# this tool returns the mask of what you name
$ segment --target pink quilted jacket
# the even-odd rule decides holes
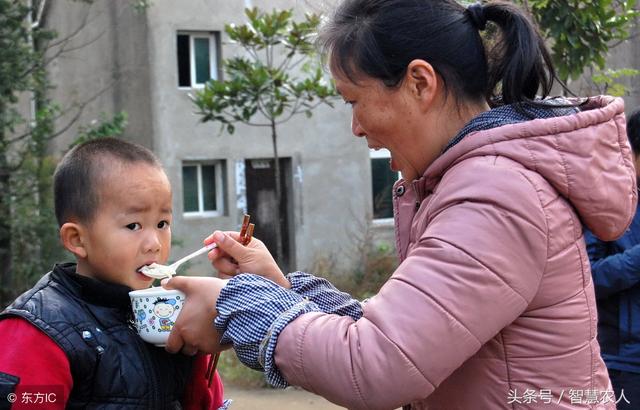
[[[397,243],[401,264],[377,295],[364,305],[364,317],[354,322],[351,318],[317,313],[302,314],[279,335],[275,356],[276,364],[287,380],[350,409],[393,409],[410,403],[413,409],[463,410],[527,409],[616,409],[609,381],[596,338],[597,317],[593,285],[582,233],[582,222],[604,241],[621,236],[633,217],[637,199],[635,171],[625,129],[623,100],[597,96],[576,115],[530,121],[472,133],[432,163],[422,178],[412,183],[398,181],[394,194]]]

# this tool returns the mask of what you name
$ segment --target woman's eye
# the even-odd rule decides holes
[[[131,230],[134,231],[138,230],[142,228],[140,223],[131,223],[127,225],[126,224],[126,228]]]
[[[170,225],[168,221],[162,221],[158,223],[157,227],[160,229],[168,228]]]

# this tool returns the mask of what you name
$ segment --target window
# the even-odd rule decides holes
[[[201,88],[209,79],[217,79],[218,75],[217,58],[217,35],[213,33],[202,32],[198,33],[185,33],[179,32],[177,36],[178,83],[179,87]]]
[[[198,163],[184,163],[182,167],[183,197],[184,215],[201,215],[214,216],[223,215],[224,211],[224,161],[214,161],[216,162]]]
[[[383,149],[381,150],[370,150],[371,170],[372,175],[373,215],[373,219],[386,219],[393,218],[393,213],[392,190],[393,185],[400,177],[399,173],[391,170],[389,165],[390,155],[388,150]]]

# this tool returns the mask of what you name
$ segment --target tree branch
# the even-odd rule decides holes
[[[612,49],[618,46],[628,40],[632,40],[640,36],[640,33],[635,33],[624,39],[620,39],[620,40],[614,43],[610,44],[609,49]]]
[[[292,47],[292,48],[287,54],[292,56],[284,59],[283,61],[277,69],[279,71],[288,71],[289,67],[289,65],[288,65],[293,58],[293,57],[296,53],[297,49],[297,45]]]
[[[294,64],[288,65],[284,68],[284,70],[289,71],[293,69],[299,65],[301,63],[306,60],[307,57],[305,56],[301,56]],[[293,58],[292,58],[287,61],[289,62],[293,60]]]
[[[302,113],[306,111],[313,110],[320,105],[327,102],[324,98],[316,103],[310,106],[305,108],[304,110],[296,111],[291,111],[291,112],[288,117],[280,121],[276,122],[276,126],[286,122],[292,118],[294,116]]]
[[[39,68],[45,68],[53,61],[64,53],[73,51],[78,49],[81,47],[73,47],[68,50],[65,46],[83,30],[88,25],[89,11],[84,16],[80,25],[66,37],[59,40],[59,41],[47,43],[42,49],[34,49],[35,52],[41,52],[43,56],[42,61],[40,61],[36,64],[32,65],[28,70],[18,75],[18,80],[22,80],[30,75]],[[103,31],[94,39],[85,44],[82,45],[82,47],[89,45],[101,37],[105,32]],[[60,48],[54,52],[52,56],[46,57],[45,56],[49,51],[60,46]]]
[[[79,103],[75,103],[61,111],[59,115],[53,117],[52,120],[55,121],[61,118],[75,108],[77,110],[72,119],[68,121],[66,125],[64,125],[62,129],[55,131],[49,136],[48,135],[47,140],[51,140],[65,132],[76,122],[84,111],[87,105],[94,101],[112,87],[117,82],[112,80],[112,82],[89,98],[89,99]],[[11,145],[32,135],[33,135],[34,129],[32,126],[29,131],[7,141],[7,145]]]

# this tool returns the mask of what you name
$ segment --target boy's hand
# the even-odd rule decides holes
[[[217,314],[216,305],[219,294],[227,281],[217,278],[176,276],[170,279],[162,280],[162,286],[166,289],[177,289],[185,293],[186,297],[183,307],[175,323],[167,341],[166,350],[171,353],[181,352],[186,355],[194,355],[199,352],[212,353],[224,350],[231,346],[220,346],[219,341],[220,337],[215,329],[214,320]]]
[[[245,246],[239,243],[239,233],[230,231],[225,232],[217,231],[204,240],[205,245],[216,242],[218,247],[209,252],[208,256],[214,268],[217,269],[221,278],[227,278],[235,275],[239,273],[250,273],[262,276],[271,280],[281,286],[289,289],[291,285],[278,266],[266,247],[261,241],[254,237],[249,244]]]

